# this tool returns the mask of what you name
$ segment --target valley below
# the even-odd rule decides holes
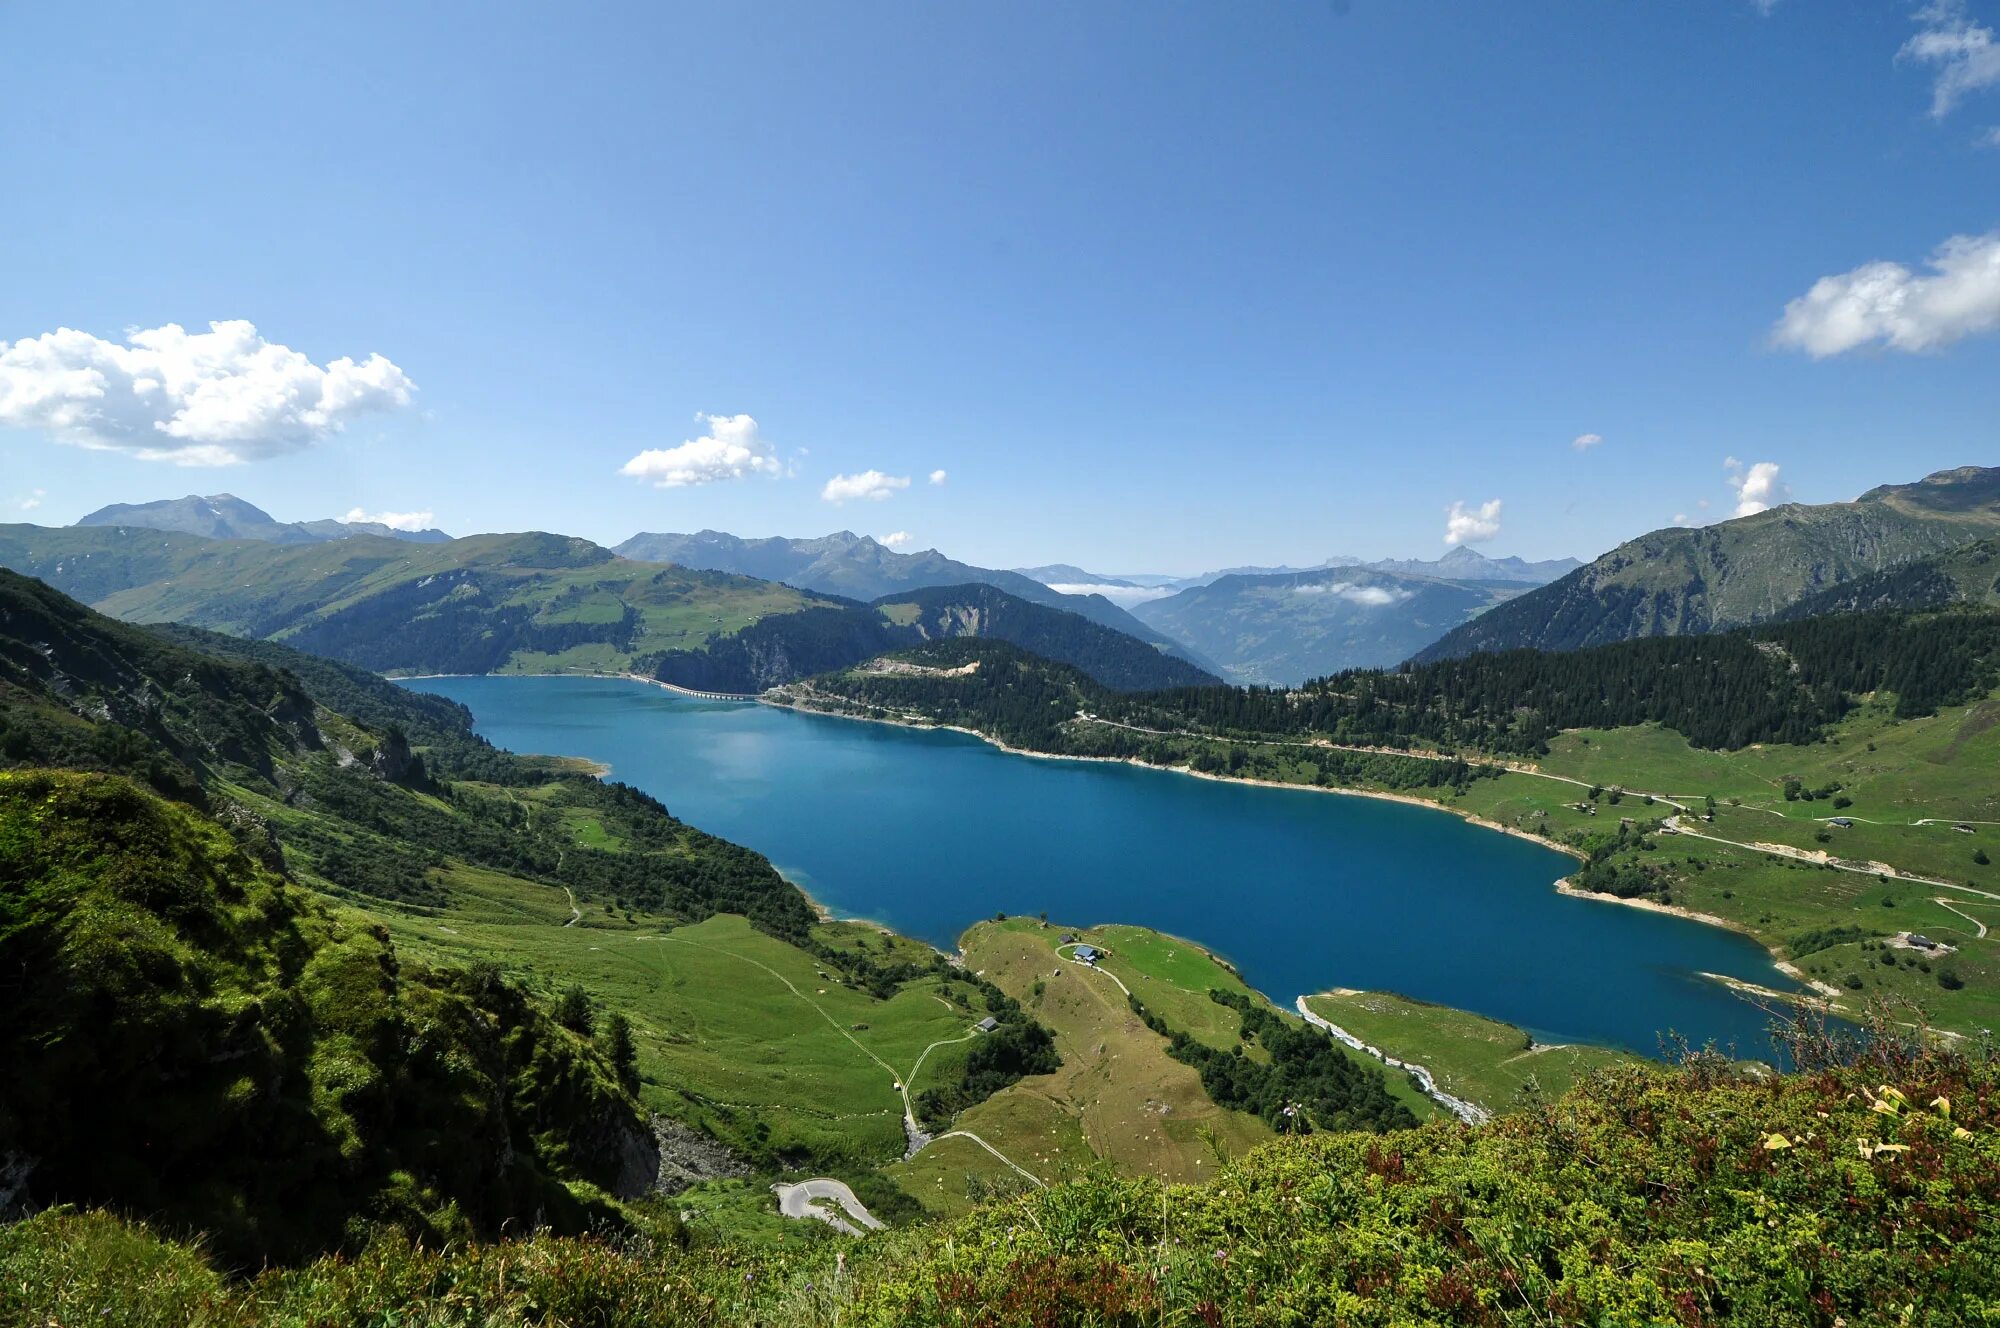
[[[832,913],[865,918],[950,952],[971,923],[999,914],[1135,924],[1194,939],[1232,960],[1249,984],[1281,1008],[1327,987],[1380,988],[1510,1022],[1549,1042],[1585,1042],[1658,1057],[1670,1035],[1768,1058],[1768,1013],[1705,974],[1781,989],[1796,989],[1753,941],[1697,922],[1562,896],[1551,886],[1578,866],[1567,854],[1420,807],[1300,789],[1254,788],[1126,765],[1030,760],[963,735],[851,722],[760,705],[708,702],[617,679],[441,677],[407,684],[467,704],[482,735],[508,749],[587,757],[662,800],[678,815],[761,852]]]

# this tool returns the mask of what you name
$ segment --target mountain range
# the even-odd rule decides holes
[[[1457,581],[1350,566],[1281,574],[1227,576],[1133,608],[1150,625],[1217,660],[1235,681],[1266,686],[1296,686],[1310,679],[1351,668],[1392,666],[1473,616],[1526,587],[1498,581]]]
[[[1562,650],[1647,636],[1699,633],[1761,622],[1833,587],[2000,533],[2000,469],[1969,466],[1935,473],[1915,483],[1880,486],[1849,502],[1815,505],[1787,504],[1705,527],[1661,529],[1628,542],[1547,585],[1519,596],[1464,624],[1417,653],[1420,662],[1488,650],[1534,648]]]
[[[640,532],[613,549],[626,558],[750,576],[865,602],[912,589],[980,583],[992,585],[1021,599],[1070,612],[1181,655],[1205,671],[1214,672],[1213,666],[1181,644],[1155,631],[1101,593],[1066,594],[1021,573],[978,567],[949,558],[935,549],[901,554],[868,537],[844,531],[816,538],[744,538],[712,529],[689,534]]]
[[[452,537],[437,529],[406,530],[377,522],[327,519],[284,524],[242,498],[226,493],[207,496],[193,495],[138,504],[112,504],[85,515],[74,524],[78,526],[127,526],[183,533],[214,539],[251,539],[282,544],[304,544],[367,535],[419,543],[440,543]]]
[[[1580,566],[1574,558],[1533,563],[1514,557],[1492,559],[1462,545],[1436,560],[1331,558],[1314,569],[1238,567],[1180,579],[1142,574],[1108,578],[1065,563],[1020,570],[1066,594],[1096,593],[1124,604],[1133,616],[1218,667],[1235,682],[1288,687],[1344,668],[1392,666],[1493,605]]]
[[[428,545],[365,535],[302,544],[205,537],[124,526],[37,527],[0,525],[0,565],[37,577],[111,615],[138,622],[184,622],[247,638],[276,640],[374,671],[414,673],[636,673],[699,690],[750,693],[940,636],[991,634],[1080,667],[1109,687],[1135,689],[1214,683],[1216,675],[1147,641],[1068,610],[1086,602],[1039,589],[1035,603],[983,582],[897,591],[868,604],[752,576],[626,559],[588,541],[544,533],[480,535]]]

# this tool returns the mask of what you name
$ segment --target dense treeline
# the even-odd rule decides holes
[[[603,1194],[637,1195],[650,1183],[653,1142],[614,1066],[496,975],[429,970],[400,958],[383,928],[329,908],[241,851],[212,821],[112,777],[31,770],[0,775],[0,1040],[0,1142],[9,1202],[106,1202],[196,1232],[224,1258],[247,1267],[362,1241],[372,1221],[436,1241],[497,1236],[526,1222],[578,1232],[616,1219]]]
[[[1324,1033],[1306,1024],[1290,1022],[1263,1003],[1237,993],[1211,989],[1210,999],[1239,1013],[1242,1041],[1228,1050],[1217,1049],[1167,1025],[1135,997],[1127,997],[1133,1010],[1153,1031],[1169,1038],[1169,1055],[1196,1069],[1210,1098],[1219,1105],[1256,1114],[1281,1133],[1304,1133],[1313,1129],[1386,1131],[1413,1127],[1417,1122],[1408,1109],[1389,1095],[1382,1070],[1351,1057]],[[1244,1049],[1250,1042],[1263,1049],[1269,1060],[1252,1060]]]
[[[935,673],[848,675],[815,684],[865,706],[918,713],[1041,750],[1144,757],[1137,742],[1107,737],[1110,723],[1163,733],[1190,731],[1221,739],[1289,739],[1394,748],[1419,746],[1525,756],[1544,752],[1549,736],[1566,729],[1660,723],[1702,747],[1734,749],[1756,742],[1811,743],[1853,706],[1855,697],[1879,691],[1894,693],[1897,713],[1908,718],[1984,694],[2000,682],[2000,611],[1961,608],[1936,614],[1870,613],[1774,624],[1717,635],[1654,638],[1571,652],[1518,651],[1476,655],[1388,672],[1354,671],[1315,681],[1296,691],[1214,686],[1125,695],[1094,686],[1086,678],[974,642],[936,643],[910,657]],[[1081,710],[1109,723],[1071,724]],[[977,671],[959,676],[945,672],[976,660]]]

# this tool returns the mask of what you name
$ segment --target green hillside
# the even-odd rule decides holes
[[[219,540],[117,527],[46,528],[0,526],[0,565],[37,577],[113,616],[140,622],[182,621],[242,636],[277,639],[371,669],[428,672],[627,671],[668,650],[694,648],[767,616],[828,602],[791,588],[734,576],[629,562],[585,541],[547,534],[480,535],[433,545],[363,536],[294,546],[251,540]]]
[[[545,534],[484,535],[424,546],[365,536],[292,545],[260,540],[219,540],[133,528],[0,526],[0,563],[84,598],[105,613],[137,622],[183,622],[243,637],[276,640],[371,670],[404,673],[632,672],[700,690],[749,693],[942,635],[991,634],[1084,668],[1111,687],[1152,688],[1213,682],[1216,678],[1175,655],[1060,607],[1031,602],[985,584],[915,589],[868,606],[729,573],[632,562],[582,540]]]
[[[1909,1002],[1943,1028],[1974,1035],[2000,1018],[2000,872],[1991,843],[2000,811],[2000,613],[1960,606],[1940,613],[1844,615],[1689,638],[1656,638],[1573,652],[1508,652],[1440,662],[1396,673],[1343,675],[1295,692],[1206,687],[1151,694],[1113,694],[1074,672],[992,642],[944,641],[904,654],[896,664],[816,678],[779,694],[792,705],[910,723],[949,723],[1037,752],[1127,759],[1218,776],[1402,793],[1554,844],[1581,861],[1568,887],[1611,901],[1688,911],[1751,935],[1848,1015],[1876,996]]]
[[[896,552],[871,538],[843,531],[810,540],[778,537],[751,539],[706,529],[693,534],[641,532],[614,549],[622,557],[739,574],[785,583],[823,594],[868,602],[900,597],[933,588],[987,584],[1018,599],[1070,613],[1184,657],[1206,671],[1213,665],[1099,594],[1063,594],[1022,573],[973,566],[948,557],[934,549],[910,553]]]
[[[1492,609],[1415,654],[1420,661],[1519,648],[1565,650],[1641,637],[1700,633],[1761,622],[1826,589],[2000,533],[2000,468],[1965,467],[1934,474],[1917,483],[1876,488],[1852,502],[1815,505],[1790,504],[1706,527],[1662,529],[1628,542],[1563,578]]]
[[[329,908],[252,856],[216,823],[111,777],[29,771],[0,774],[0,967],[8,976],[0,1049],[10,1070],[0,1085],[0,1150],[26,1167],[14,1180],[33,1193],[145,1211],[169,1226],[202,1231],[226,1259],[297,1258],[348,1241],[357,1223],[380,1222],[436,1238],[496,1237],[508,1226],[540,1219],[572,1232],[617,1217],[609,1197],[643,1195],[657,1165],[657,1147],[610,1060],[496,975],[402,964],[385,931],[357,912]]]
[[[1808,1072],[1764,1081],[1733,1078],[1711,1061],[1604,1073],[1548,1107],[1475,1130],[1441,1122],[1390,1137],[1332,1133],[1271,1144],[1202,1183],[1177,1185],[1096,1174],[981,1208],[947,1225],[878,1234],[856,1248],[744,1251],[546,1238],[436,1251],[383,1239],[359,1257],[225,1281],[198,1247],[104,1215],[59,1209],[0,1231],[0,1277],[21,1321],[203,1328],[392,1322],[412,1328],[578,1324],[617,1328],[950,1324],[1019,1328],[1122,1325],[1463,1324],[1970,1325],[2000,1314],[2000,1091],[1991,1062],[1888,1038],[1851,1066],[1812,1056]]]
[[[1062,1061],[1031,1014],[1003,990],[925,946],[858,924],[828,923],[760,857],[676,822],[654,799],[558,760],[499,752],[474,735],[464,707],[276,642],[245,640],[186,626],[145,629],[101,616],[31,579],[0,571],[0,765],[13,779],[119,789],[118,813],[65,820],[64,839],[34,823],[36,794],[20,793],[24,851],[0,877],[8,936],[48,910],[105,921],[99,952],[145,947],[185,920],[198,929],[172,942],[199,960],[212,944],[263,972],[299,960],[320,940],[284,941],[291,959],[251,960],[200,917],[233,918],[247,880],[366,949],[366,963],[456,991],[478,973],[477,992],[515,991],[521,1010],[584,1001],[579,1019],[603,1040],[618,1026],[622,1089],[668,1134],[666,1181],[702,1229],[722,1239],[782,1237],[766,1191],[743,1176],[841,1175],[886,1216],[922,1214],[893,1172],[910,1147],[902,1116],[914,1109],[936,1130],[1023,1078],[1057,1073]],[[121,818],[152,827],[130,853],[162,862],[187,908],[160,923],[94,906],[76,892],[133,873],[87,842],[95,824],[119,842]],[[184,1187],[184,1208],[159,1208],[135,1176],[113,1170],[49,1191],[35,1177],[71,1177],[66,1162],[27,1174],[28,1192],[137,1205],[195,1226],[234,1222],[214,1213],[237,1173],[223,1170],[215,1188]],[[198,976],[170,981],[225,1004],[192,1034],[189,1054],[230,1059],[231,1013],[277,999]],[[21,1124],[50,1114],[39,1099],[0,1119],[0,1156],[70,1156]],[[324,1229],[282,1233],[249,1216],[230,1250],[294,1252],[338,1241]],[[926,1182],[960,1196],[991,1155],[967,1158],[953,1139],[922,1161]],[[388,1215],[428,1223],[454,1201],[435,1185]],[[32,1038],[41,1015],[0,987],[0,1021]],[[325,1204],[366,1224],[376,1199],[351,1187]],[[70,841],[77,877],[41,851]],[[61,950],[62,938],[39,932],[38,952]],[[574,1173],[610,1192],[598,1172]],[[48,774],[57,765],[100,775]],[[62,984],[35,976],[36,992]]]

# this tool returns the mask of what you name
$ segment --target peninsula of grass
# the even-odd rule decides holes
[[[1539,1045],[1522,1029],[1485,1017],[1384,992],[1336,991],[1307,997],[1307,1009],[1402,1063],[1423,1065],[1442,1091],[1498,1115],[1546,1103],[1567,1093],[1584,1078],[1598,1071],[1643,1063],[1642,1058],[1611,1048],[1579,1044]]]

